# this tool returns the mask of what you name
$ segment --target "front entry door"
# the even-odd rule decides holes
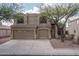
[[[55,25],[53,24],[51,24],[51,38],[55,38]]]

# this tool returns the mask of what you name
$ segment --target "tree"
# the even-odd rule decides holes
[[[79,11],[79,6],[78,6],[79,4],[71,4],[70,2],[69,4],[52,4],[51,6],[50,5],[47,5],[47,6],[43,6],[43,8],[42,7],[40,8],[41,15],[44,15],[47,16],[47,19],[50,19],[50,21],[52,20],[54,23],[57,26],[58,30],[60,30],[61,33],[61,41],[64,42],[64,39],[63,38],[65,37],[63,30],[68,20],[69,20],[69,18],[75,16],[76,14],[78,14]],[[59,24],[62,23],[62,25]],[[62,22],[62,21],[64,21]],[[63,20],[64,19],[64,20]]]
[[[21,4],[11,3],[1,3],[0,6],[0,20],[11,21],[9,20],[14,19],[16,14],[20,12],[21,12]]]

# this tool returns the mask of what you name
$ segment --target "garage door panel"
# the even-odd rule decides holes
[[[48,37],[48,30],[42,29],[40,30],[38,30],[38,38],[41,39],[42,38],[43,39],[47,39]]]
[[[14,38],[19,39],[27,39],[25,38],[30,39],[32,38],[33,40],[34,36],[34,31],[32,30],[20,30],[16,31],[15,29],[14,34]]]

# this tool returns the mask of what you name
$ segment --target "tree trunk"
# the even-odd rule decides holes
[[[64,42],[64,38],[65,36],[63,28],[58,28],[58,29],[60,33],[61,34],[57,34],[60,35],[61,42]]]
[[[61,29],[61,42],[64,42],[64,39],[65,35],[63,29]]]

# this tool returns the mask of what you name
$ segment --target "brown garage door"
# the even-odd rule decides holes
[[[34,37],[34,31],[32,30],[14,30],[13,33],[13,38],[16,39],[33,39]]]
[[[38,36],[38,39],[48,39],[48,30],[42,29],[38,30],[38,34],[37,32]]]

